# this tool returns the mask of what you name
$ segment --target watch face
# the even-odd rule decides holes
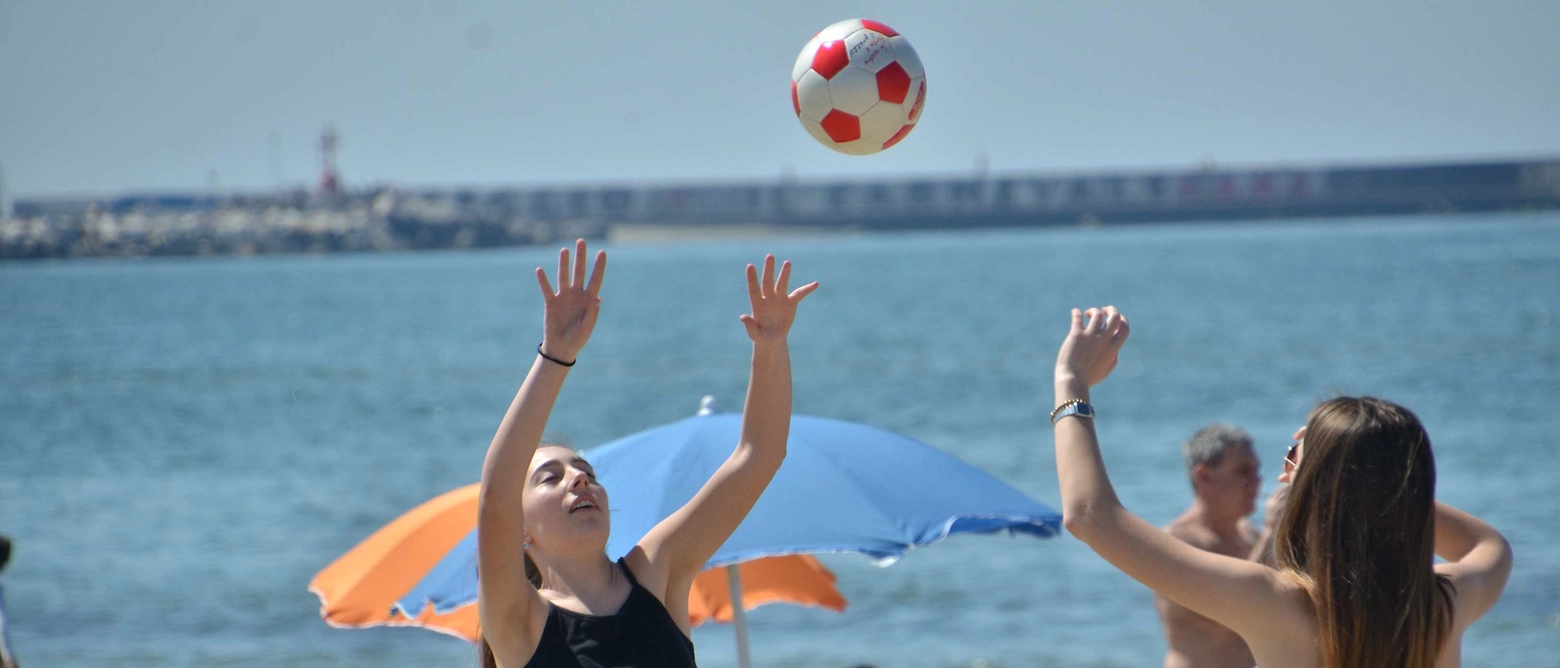
[[[1094,410],[1091,404],[1083,403],[1076,405],[1077,414],[1085,416],[1094,417]]]

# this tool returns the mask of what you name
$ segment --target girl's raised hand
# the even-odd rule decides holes
[[[598,250],[591,273],[587,282],[584,259],[587,251],[586,242],[581,239],[576,242],[573,263],[568,247],[560,250],[558,268],[558,287],[555,291],[544,269],[538,267],[535,272],[545,303],[543,351],[549,356],[570,361],[575,359],[588,340],[596,323],[600,304],[599,294],[606,265],[606,253]]]
[[[765,341],[783,341],[794,321],[797,305],[818,287],[817,281],[810,283],[788,292],[791,264],[788,260],[782,264],[777,278],[775,274],[775,257],[767,254],[764,263],[762,281],[755,266],[749,263],[746,270],[752,313],[739,316],[754,343]]]

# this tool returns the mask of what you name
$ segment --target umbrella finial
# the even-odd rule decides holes
[[[721,413],[721,411],[718,407],[716,398],[712,395],[706,395],[701,399],[699,409],[696,415],[699,416]]]

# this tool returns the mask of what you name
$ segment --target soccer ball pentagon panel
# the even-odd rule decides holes
[[[864,19],[849,19],[828,26],[807,42],[793,66],[791,85],[793,107],[805,130],[821,144],[844,154],[865,155],[879,152],[900,142],[915,127],[924,106],[926,90],[924,69],[914,49],[902,35],[880,22]]]

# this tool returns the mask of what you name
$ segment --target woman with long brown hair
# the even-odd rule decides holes
[[[786,454],[792,397],[787,336],[800,301],[818,286],[815,282],[788,292],[790,262],[776,270],[773,256],[765,257],[762,279],[753,265],[746,267],[752,313],[739,316],[753,343],[752,367],[740,436],[732,454],[686,505],[651,529],[627,555],[614,562],[604,554],[610,527],[608,496],[588,463],[566,447],[537,447],[565,377],[588,340],[597,319],[606,255],[599,251],[588,279],[585,269],[586,243],[578,240],[572,265],[568,248],[560,251],[556,291],[541,268],[535,271],[545,300],[544,335],[532,367],[497,430],[484,462],[477,529],[482,665],[500,668],[597,666],[694,667],[688,608],[689,591],[697,573],[746,516],[778,470]]]
[[[1127,511],[1117,498],[1106,473],[1094,429],[1089,389],[1110,375],[1131,329],[1115,307],[1073,311],[1071,328],[1059,352],[1054,374],[1056,410],[1052,414],[1065,527],[1109,562],[1162,596],[1232,629],[1244,639],[1262,668],[1445,668],[1459,666],[1463,631],[1495,605],[1513,565],[1510,546],[1499,532],[1477,518],[1435,500],[1435,471],[1430,439],[1416,416],[1401,405],[1368,397],[1341,397],[1318,404],[1298,433],[1280,481],[1292,484],[1275,539],[1273,567],[1202,551],[1185,544]]]

